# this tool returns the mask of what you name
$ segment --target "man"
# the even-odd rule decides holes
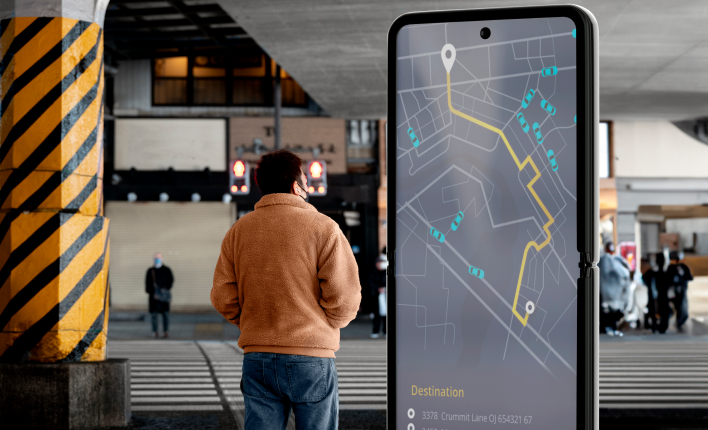
[[[171,295],[171,290],[174,280],[172,272],[169,268],[163,264],[163,259],[162,254],[158,252],[154,256],[154,266],[147,270],[145,281],[145,290],[149,297],[149,311],[151,315],[152,327],[155,338],[159,338],[158,331],[158,314],[161,314],[163,323],[164,337],[168,338],[169,320],[169,315]]]
[[[667,280],[674,288],[674,296],[673,300],[675,309],[677,314],[676,321],[677,331],[683,332],[683,326],[688,319],[688,301],[687,294],[688,282],[694,279],[689,267],[682,262],[684,256],[682,252],[671,251],[670,256],[671,263],[667,270]]]
[[[338,386],[334,352],[339,349],[339,330],[355,318],[361,299],[357,265],[348,242],[336,223],[307,203],[307,179],[301,168],[302,160],[288,150],[276,150],[259,159],[254,178],[262,196],[254,211],[240,218],[228,232],[224,238],[215,271],[211,300],[213,305],[225,318],[239,327],[241,332],[238,344],[245,351],[242,374],[241,387],[245,403],[245,428],[250,429],[285,429],[292,407],[298,429],[336,429],[338,424]]]
[[[671,313],[668,296],[668,281],[665,266],[665,258],[664,253],[660,252],[655,254],[649,270],[643,274],[642,278],[644,283],[649,290],[649,306],[648,304],[649,311],[648,315],[651,320],[651,328],[654,333],[658,332],[662,334],[667,330]]]
[[[630,284],[629,269],[626,260],[620,256],[614,255],[615,248],[613,242],[607,242],[604,249],[605,252],[601,255],[598,263],[598,267],[600,271],[600,287],[601,305],[600,324],[605,333],[612,335],[623,336],[622,332],[618,330],[617,324],[623,315],[623,311],[626,307],[627,290]]]

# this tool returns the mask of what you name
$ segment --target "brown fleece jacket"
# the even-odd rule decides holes
[[[227,319],[238,326],[241,332],[238,344],[246,352],[265,352],[323,357],[332,357],[339,348],[339,330],[355,318],[361,300],[361,296],[357,265],[349,244],[336,222],[322,214],[298,196],[278,193],[264,196],[255,206],[255,211],[240,218],[225,236],[215,271],[211,300],[214,307]]]

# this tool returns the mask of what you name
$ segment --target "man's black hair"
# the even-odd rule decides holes
[[[655,257],[655,261],[660,271],[664,271],[665,257],[662,251],[658,253],[656,253]]]
[[[262,195],[277,193],[290,193],[292,184],[295,180],[304,190],[304,186],[301,182],[301,173],[302,159],[290,151],[284,149],[280,149],[268,153],[262,156],[258,162],[255,171],[255,181]]]

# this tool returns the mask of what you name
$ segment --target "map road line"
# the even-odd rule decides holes
[[[448,105],[450,111],[456,115],[466,119],[491,131],[498,134],[502,139],[520,171],[522,171],[527,164],[531,165],[536,174],[527,185],[527,187],[549,220],[543,227],[546,234],[546,240],[539,244],[533,240],[526,245],[522,259],[514,301],[512,308],[512,312],[523,325],[525,328],[529,315],[528,311],[524,317],[517,311],[517,307],[524,269],[528,253],[532,246],[538,252],[550,243],[551,237],[549,226],[554,223],[554,219],[541,200],[535,191],[532,186],[541,176],[541,174],[530,155],[521,163],[502,130],[470,116],[454,108],[451,101],[450,74],[447,72],[447,83]]]
[[[516,339],[530,352],[532,356],[536,357],[527,346],[501,319],[481,298],[452,268],[442,257],[443,256],[435,251],[430,244],[425,245],[440,261],[482,304],[507,330]],[[575,369],[551,346],[549,342],[540,335],[531,325],[526,325],[529,329],[549,350],[549,354],[552,352],[572,373],[576,373]],[[513,308],[486,279],[480,279],[499,299],[504,305],[511,309]],[[407,208],[421,220],[428,228],[432,227],[428,221],[417,211],[410,205],[410,201],[406,203],[401,209]],[[448,241],[444,243],[467,265],[470,265]],[[520,222],[528,219],[536,221],[534,217],[528,217]],[[458,166],[452,166],[463,172]],[[407,228],[411,228],[404,224]]]

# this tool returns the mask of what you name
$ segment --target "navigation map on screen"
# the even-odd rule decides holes
[[[396,118],[396,223],[395,270],[396,282],[397,420],[400,430],[489,428],[570,429],[576,426],[576,311],[578,254],[576,240],[576,35],[574,21],[565,18],[440,23],[404,26],[397,35]],[[481,38],[482,28],[489,28],[488,39]]]

